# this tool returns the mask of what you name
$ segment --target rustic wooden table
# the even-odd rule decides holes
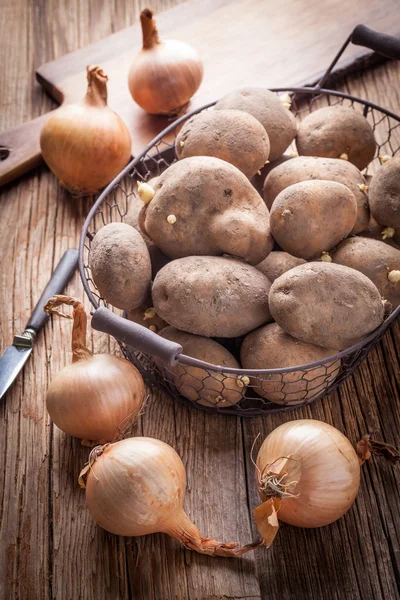
[[[66,436],[49,422],[44,403],[47,382],[70,359],[70,322],[55,319],[40,337],[30,361],[0,406],[0,595],[2,599],[112,600],[133,598],[147,600],[291,599],[392,600],[399,597],[400,571],[400,470],[373,459],[363,470],[360,493],[351,511],[335,525],[314,531],[283,526],[273,547],[240,560],[214,559],[183,550],[175,541],[161,534],[134,539],[113,537],[94,525],[86,511],[84,492],[77,487],[77,476],[89,453],[77,441]],[[185,507],[204,535],[246,543],[256,536],[251,514],[257,500],[249,451],[257,433],[265,436],[272,428],[291,419],[310,417],[327,421],[341,430],[354,442],[367,430],[389,443],[399,444],[400,421],[399,354],[400,329],[396,323],[352,378],[330,397],[290,413],[246,420],[210,415],[182,406],[160,394],[152,394],[136,433],[163,439],[179,451],[188,472],[188,490]],[[1,1],[0,52],[2,67],[0,74],[0,130],[9,127],[47,111],[53,105],[33,80],[34,70],[39,64],[103,37],[134,22],[145,2],[83,0],[21,0],[14,2]],[[11,344],[13,332],[21,330],[50,274],[66,248],[76,246],[88,204],[71,200],[44,167],[1,191],[0,254],[2,262],[0,286],[1,347]],[[343,83],[345,88],[400,113],[400,64],[389,63]],[[94,351],[107,351],[116,347],[104,336],[94,335]],[[82,287],[77,274],[67,291],[83,299]],[[176,0],[152,0],[154,10],[177,4]]]

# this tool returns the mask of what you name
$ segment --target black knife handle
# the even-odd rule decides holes
[[[36,305],[32,314],[26,326],[26,329],[32,328],[37,334],[49,318],[43,309],[48,300],[53,296],[62,292],[72,277],[77,267],[79,253],[77,249],[69,249],[64,254],[53,273],[50,280]]]

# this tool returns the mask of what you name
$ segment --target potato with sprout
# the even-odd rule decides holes
[[[376,143],[373,131],[366,118],[354,109],[342,106],[328,106],[317,110],[309,114],[299,125],[296,140],[297,148],[299,155],[333,158],[338,158],[349,161],[362,171],[374,158],[376,150]]]
[[[244,396],[246,389],[245,383],[240,376],[186,365],[180,363],[174,366],[169,366],[164,373],[165,377],[174,384],[180,394],[190,400],[204,406],[215,406],[219,408],[228,408],[240,401]],[[160,332],[161,336],[182,346],[183,354],[217,366],[239,369],[240,365],[231,353],[220,344],[212,339],[188,333],[169,326]]]
[[[320,257],[322,253],[331,249],[352,231],[357,215],[357,204],[353,194],[348,187],[339,183],[328,181],[311,180],[297,183],[286,188],[277,197],[272,207],[270,217],[270,224],[272,235],[282,249],[294,256],[308,260]]]
[[[371,213],[376,221],[381,225],[395,230],[389,234],[399,234],[400,230],[400,157],[394,157],[383,164],[378,171],[373,177],[370,184],[369,192]]]
[[[241,349],[241,362],[244,369],[278,369],[287,368],[319,361],[335,354],[336,350],[300,341],[286,334],[277,323],[270,323],[248,334],[243,341]],[[340,368],[340,359],[336,359],[321,366],[306,370],[298,370],[283,374],[279,373],[267,375],[259,374],[251,378],[251,385],[258,395],[277,404],[285,404],[290,405],[301,404],[320,396],[338,375]]]
[[[179,160],[193,156],[212,156],[226,161],[235,166],[249,178],[256,174],[265,164],[268,159],[270,147],[268,135],[259,121],[251,115],[242,111],[234,110],[202,111],[185,122],[176,139],[175,150]]]
[[[263,126],[268,134],[270,145],[269,161],[274,161],[282,155],[294,139],[297,126],[294,116],[282,102],[275,93],[263,88],[253,87],[246,87],[234,91],[227,94],[216,103],[215,110],[239,110],[248,113],[257,119]]]
[[[194,156],[174,163],[157,178],[154,197],[148,204],[144,205],[139,219],[141,227],[163,253],[173,259],[194,255],[221,255],[226,254],[238,257],[251,264],[256,264],[265,258],[272,249],[273,243],[269,228],[269,212],[263,201],[244,174],[232,165],[218,158],[203,156]]]
[[[138,307],[127,312],[126,316],[129,320],[145,327],[156,333],[158,333],[168,325],[158,314],[153,304],[150,292],[149,294],[143,303]]]
[[[302,181],[312,180],[333,181],[347,186],[354,195],[357,203],[357,216],[352,233],[359,233],[368,227],[370,216],[368,204],[368,187],[365,179],[359,170],[350,162],[338,159],[307,156],[301,156],[285,162],[269,172],[265,179],[263,189],[264,199],[269,210],[278,195],[289,186]]]
[[[352,237],[342,242],[331,255],[333,262],[350,267],[359,271],[365,275],[375,284],[383,298],[387,300],[394,306],[398,306],[400,302],[400,284],[399,280],[400,270],[400,250],[392,247],[384,242],[369,238],[357,237]]]
[[[286,333],[302,341],[332,349],[343,350],[357,342],[380,326],[384,318],[384,305],[379,291],[369,278],[352,268],[334,263],[318,262],[310,262],[296,267],[285,273],[272,284],[269,295],[269,306],[272,317]]]
[[[152,278],[154,278],[158,271],[170,260],[143,231],[139,222],[140,212],[143,206],[143,202],[147,202],[148,198],[154,196],[154,190],[152,187],[156,183],[156,178],[153,178],[153,180],[147,184],[151,191],[142,188],[140,198],[138,197],[132,196],[128,205],[128,212],[124,219],[125,223],[135,228],[141,235],[147,247],[150,257],[152,268]]]

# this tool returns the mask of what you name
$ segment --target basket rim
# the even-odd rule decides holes
[[[310,370],[333,363],[360,350],[380,335],[384,333],[400,314],[400,305],[389,314],[379,327],[362,339],[346,349],[317,361],[291,367],[270,369],[249,369],[224,367],[216,365],[182,354],[177,354],[177,364],[181,363],[187,366],[196,367],[221,373],[256,376],[289,373],[301,370]],[[80,237],[79,248],[79,259],[78,264],[80,276],[85,292],[94,309],[99,308],[99,304],[91,291],[85,274],[84,253],[86,241],[89,236],[89,227],[92,220],[99,208],[111,192],[125,176],[129,175],[132,170],[154,146],[179,125],[198,113],[215,105],[217,101],[213,101],[195,109],[175,120],[150,141],[148,145],[122,169],[114,179],[102,192],[90,210],[85,220]],[[310,87],[290,87],[266,88],[275,93],[285,92],[298,93],[308,95],[329,95],[347,99],[378,111],[392,118],[400,123],[400,116],[370,101],[342,92],[318,86]]]
[[[256,376],[279,374],[284,374],[299,371],[310,371],[318,367],[325,366],[331,366],[334,362],[360,350],[386,331],[391,324],[395,321],[400,314],[400,305],[394,309],[381,325],[361,340],[349,347],[337,353],[316,361],[290,367],[269,369],[255,369],[233,368],[215,365],[183,354],[177,354],[177,362],[190,367],[196,367],[226,374],[232,374]]]

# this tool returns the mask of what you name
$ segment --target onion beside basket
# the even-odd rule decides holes
[[[95,310],[92,321],[93,328],[111,334],[118,340],[124,356],[133,362],[139,369],[147,382],[167,390],[175,397],[204,410],[244,416],[253,416],[269,412],[279,412],[293,407],[293,388],[284,381],[300,383],[304,393],[304,399],[296,401],[295,406],[303,405],[329,394],[352,374],[400,313],[400,306],[388,315],[380,327],[358,343],[343,351],[319,361],[295,367],[254,371],[242,369],[222,368],[185,355],[180,345],[160,337],[148,329],[129,321],[108,308],[93,282],[89,265],[91,242],[96,232],[107,223],[124,221],[127,215],[130,199],[136,192],[136,181],[148,181],[162,172],[176,160],[174,141],[182,123],[195,114],[211,107],[211,103],[178,119],[162,132],[134,159],[127,166],[101,194],[87,217],[81,236],[79,266],[84,288]],[[396,38],[376,33],[360,25],[355,28],[317,85],[310,87],[272,89],[275,93],[288,92],[292,99],[291,110],[297,115],[304,116],[313,110],[328,105],[344,105],[362,113],[372,126],[377,143],[376,155],[365,174],[373,174],[378,167],[380,155],[394,156],[400,149],[400,117],[389,111],[366,100],[323,87],[332,70],[350,42],[367,47],[391,58],[400,59],[400,42]],[[171,373],[171,368],[177,365],[181,367],[180,371],[184,376],[189,368],[201,368],[204,375],[195,385],[204,386],[221,385],[221,374],[223,384],[228,390],[239,377],[247,384],[251,381],[251,385],[243,386],[243,397],[238,403],[223,406],[192,401],[180,396]],[[255,392],[262,389],[266,377],[269,385],[276,384],[281,394],[280,404],[272,403]],[[333,368],[338,370],[333,374]]]

